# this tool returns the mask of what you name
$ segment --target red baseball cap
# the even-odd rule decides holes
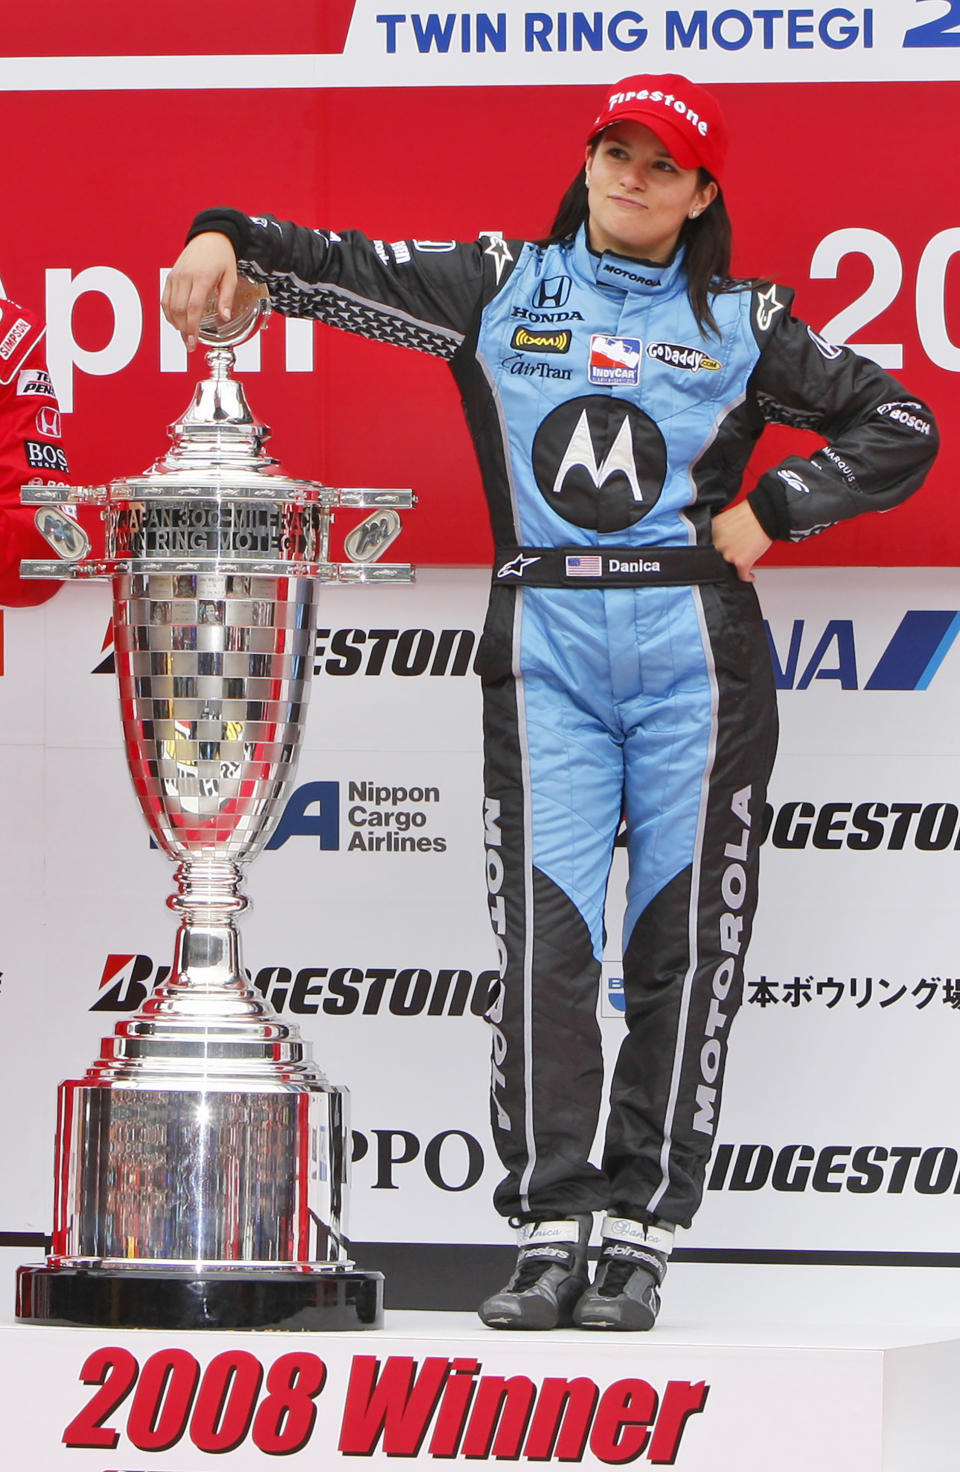
[[[623,79],[612,86],[589,132],[588,143],[612,124],[626,120],[638,122],[650,128],[667,148],[678,165],[688,169],[702,166],[719,181],[726,154],[728,137],[726,125],[718,103],[710,92],[682,76],[674,74],[644,75]]]

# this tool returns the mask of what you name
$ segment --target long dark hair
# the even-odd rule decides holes
[[[719,330],[710,307],[709,296],[736,289],[740,286],[730,276],[732,245],[732,225],[719,186],[717,196],[698,218],[685,220],[679,235],[678,246],[684,246],[690,304],[702,334],[708,330],[719,336]],[[588,196],[584,171],[582,167],[561,199],[549,234],[535,243],[543,247],[569,241],[588,218]],[[699,182],[701,189],[714,180],[707,170],[699,168]]]

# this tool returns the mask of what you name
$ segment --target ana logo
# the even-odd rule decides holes
[[[588,375],[591,383],[600,386],[630,386],[639,383],[642,342],[638,338],[612,337],[595,334],[591,336]]]
[[[265,847],[272,850],[281,848],[292,836],[318,837],[320,850],[335,850],[340,848],[340,828],[339,781],[320,780],[306,783],[295,788],[287,802],[276,829]]]
[[[572,279],[568,276],[562,275],[557,277],[547,278],[539,283],[531,298],[533,307],[537,309],[551,308],[558,309],[566,305],[572,286]]]
[[[621,531],[643,519],[660,496],[666,471],[666,448],[661,432],[651,418],[631,404],[615,397],[592,396],[572,400],[556,408],[541,424],[534,439],[532,462],[538,486],[547,503],[565,520],[581,527],[604,532]],[[643,466],[642,485],[637,466]]]
[[[672,343],[653,342],[648,344],[646,351],[647,357],[673,367],[693,372],[702,369],[708,371],[718,371],[722,366],[720,362],[710,357],[700,349]]]
[[[864,683],[859,682],[853,620],[833,619],[827,622],[811,652],[803,652],[808,626],[804,619],[794,619],[787,647],[779,647],[768,622],[766,626],[777,689],[804,690],[815,680],[835,680],[842,689],[905,691],[926,690],[960,632],[960,610],[908,610]]]
[[[572,334],[570,330],[532,330],[522,326],[515,329],[510,346],[521,351],[560,354],[568,352],[572,341]]]

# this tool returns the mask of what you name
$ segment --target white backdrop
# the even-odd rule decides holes
[[[781,675],[781,750],[770,793],[773,824],[763,851],[760,913],[747,966],[746,1002],[734,1029],[718,1142],[702,1211],[679,1245],[699,1253],[880,1254],[883,1261],[955,1252],[960,1140],[951,1101],[960,1013],[955,924],[960,827],[956,751],[960,710],[959,581],[951,570],[767,570],[758,579]],[[482,619],[486,576],[477,570],[423,569],[414,587],[325,590],[312,702],[297,783],[273,848],[249,870],[254,907],[243,923],[246,966],[281,1011],[298,1022],[331,1079],[350,1084],[358,1142],[349,1233],[361,1243],[506,1242],[509,1236],[488,1203],[498,1172],[487,1129],[487,1034],[478,1011],[494,956],[483,894],[478,680],[467,668]],[[6,1064],[0,1075],[0,1238],[50,1232],[56,1084],[83,1073],[122,1011],[172,958],[173,922],[164,906],[173,869],[150,845],[125,769],[110,656],[108,588],[68,586],[44,609],[4,613],[0,717],[0,800],[8,820],[0,857],[0,1020]],[[598,1003],[611,1055],[623,1027],[617,1008],[622,851],[615,856],[604,985]],[[415,851],[369,847],[371,838],[394,832],[419,840]]]

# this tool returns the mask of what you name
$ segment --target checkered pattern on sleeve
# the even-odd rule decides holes
[[[266,272],[254,262],[242,259],[239,263],[242,272],[265,282],[269,289],[271,302],[280,313],[287,316],[316,319],[338,328],[372,339],[407,347],[450,360],[462,341],[462,335],[419,321],[401,309],[370,301],[331,283],[307,284],[290,275]]]
[[[822,422],[822,416],[819,412],[799,409],[783,405],[772,396],[763,392],[757,392],[757,402],[765,422],[783,425],[801,429],[818,430]]]

